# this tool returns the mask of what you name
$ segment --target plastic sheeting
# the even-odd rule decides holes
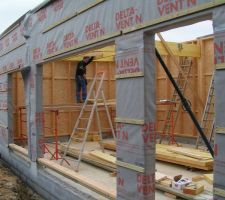
[[[18,70],[25,67],[29,65],[29,59],[28,50],[26,45],[23,45],[23,46],[17,49],[16,49],[10,53],[7,54],[3,56],[0,60],[0,75],[6,73],[8,73],[12,71]]]
[[[214,40],[215,62],[216,67],[221,69],[217,69],[215,75],[215,108],[216,114],[215,125],[216,129],[214,149],[215,149],[214,164],[214,187],[225,190],[225,181],[224,177],[225,171],[225,158],[224,154],[225,150],[225,136],[224,132],[225,124],[225,92],[224,88],[225,78],[225,51],[224,47],[225,41],[225,14],[224,9],[225,11],[225,6],[214,10],[213,19],[213,24],[215,36]],[[214,199],[219,200],[225,199],[223,197],[214,193]]]
[[[176,0],[172,1],[148,1],[144,0],[134,1],[130,1],[126,0],[122,1],[118,0],[111,0],[105,1],[95,6],[87,12],[79,13],[82,9],[86,8],[95,3],[100,1],[87,0],[83,1],[73,1],[59,0],[54,3],[27,17],[24,23],[25,27],[24,27],[26,35],[30,35],[32,44],[32,52],[33,54],[32,59],[34,63],[41,62],[44,58],[67,51],[80,45],[85,45],[86,42],[92,42],[103,39],[105,37],[109,37],[117,33],[118,34],[123,30],[130,29],[134,29],[137,27],[146,23],[153,24],[159,22],[160,20],[164,21],[179,15],[183,15],[185,10],[189,8],[189,12],[196,10],[201,6],[201,9],[208,6],[211,0],[188,0],[180,1]],[[149,12],[149,8],[151,8],[151,12]]]
[[[123,162],[123,167],[118,167],[117,188],[117,199],[154,199],[154,193],[155,187],[154,183],[155,161],[155,81],[154,37],[141,32],[132,34],[122,37],[116,41],[116,58],[117,68],[116,73],[121,75],[132,76],[133,74],[131,69],[138,68],[144,75],[140,77],[128,77],[116,80],[117,105],[117,118],[122,120],[127,120],[127,123],[119,122],[116,129],[117,133],[117,160]],[[144,124],[137,125],[135,124],[135,120],[142,120]],[[125,167],[130,165],[134,166],[134,169],[128,169]],[[142,167],[143,173],[135,169],[140,167]],[[121,69],[127,69],[125,70],[121,72]]]
[[[16,47],[24,43],[25,41],[24,37],[23,36],[24,27],[22,25],[18,24],[16,28],[12,31],[7,34],[1,38],[0,39],[0,57]]]
[[[29,138],[29,155],[33,162],[40,156],[40,141],[42,132],[41,117],[42,113],[41,106],[41,73],[36,64],[53,56],[92,43],[144,27],[149,26],[181,16],[210,8],[225,3],[221,1],[207,0],[153,0],[109,0],[100,2],[96,0],[57,0],[35,13],[29,12],[24,20],[18,23],[15,29],[1,37],[0,42],[0,90],[8,85],[6,76],[9,72],[30,66],[30,71],[22,72],[25,84],[25,89]],[[117,188],[118,192],[118,199],[150,199],[154,199],[155,146],[155,77],[154,38],[140,31],[123,37],[117,40],[117,66],[116,71],[117,75],[128,75],[132,73],[143,73],[144,77],[117,79],[117,117],[123,119],[143,121],[143,124],[136,125],[131,123],[117,123],[120,134],[118,141],[118,160],[144,169],[144,173],[122,167],[118,168]],[[1,107],[0,112],[0,145],[7,145],[12,139],[11,133],[12,125],[12,97],[10,92],[5,91],[1,93],[0,102]],[[219,64],[224,63],[224,48],[220,46],[224,41],[224,7],[214,12],[214,27],[216,34],[215,62]],[[218,71],[216,75],[216,89],[222,93],[223,71]],[[223,126],[223,116],[222,109],[216,106],[218,114],[216,120],[217,124]],[[223,137],[217,134],[218,146],[222,148]],[[218,172],[215,181],[220,183],[219,173],[222,169],[215,165]],[[218,98],[217,105],[224,106],[223,98]],[[92,5],[91,9],[84,12],[82,10]],[[221,157],[216,155],[216,159],[223,161]],[[3,110],[9,108],[8,113]]]

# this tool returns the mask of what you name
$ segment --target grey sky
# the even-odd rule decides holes
[[[28,11],[32,9],[44,1],[45,0],[0,0],[0,33],[1,33],[14,22],[20,17]],[[205,35],[211,34],[213,33],[211,21],[208,21],[204,22],[193,25],[186,27],[176,29],[166,32],[162,34],[164,38],[168,41],[173,41],[178,42],[191,40]]]
[[[42,0],[0,0],[0,34],[20,17],[28,11],[32,9],[44,1]]]

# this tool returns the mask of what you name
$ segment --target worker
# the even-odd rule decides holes
[[[86,70],[86,66],[90,63],[91,63],[94,58],[93,56],[89,57],[90,56],[85,56],[82,61],[80,61],[77,65],[75,81],[76,79],[76,99],[78,103],[81,103],[85,101],[87,96],[87,87]],[[81,97],[81,90],[82,92],[82,100]]]

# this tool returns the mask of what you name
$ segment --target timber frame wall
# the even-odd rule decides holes
[[[34,188],[47,199],[57,200],[66,199],[70,200],[77,199],[101,199],[93,195],[94,191],[110,199],[155,199],[155,141],[153,136],[156,117],[155,93],[156,89],[155,81],[156,77],[154,34],[169,29],[190,24],[208,19],[213,19],[214,33],[214,62],[216,69],[215,83],[216,95],[215,146],[214,169],[214,199],[221,200],[225,197],[224,165],[225,137],[225,92],[224,88],[225,76],[225,53],[224,49],[225,33],[225,0],[186,0],[180,1],[150,0],[84,0],[80,1],[56,0],[46,0],[45,2],[19,19],[0,36],[0,115],[1,119],[0,126],[0,150],[1,158],[8,162],[15,171]],[[58,60],[96,48],[116,43],[116,59],[117,63],[126,58],[130,50],[137,52],[131,55],[140,62],[139,66],[140,73],[130,73],[124,74],[117,70],[116,92],[118,97],[116,122],[128,131],[131,137],[117,145],[118,172],[117,177],[117,193],[97,183],[72,172],[66,168],[43,158],[40,142],[43,136],[43,125],[41,117],[43,112],[42,100],[43,64]],[[13,76],[12,72],[21,71],[23,79],[25,92],[25,102],[27,113],[28,151],[13,144],[13,96],[12,85]],[[69,182],[65,177],[75,180],[86,187],[90,188],[93,192],[81,190],[81,185]],[[140,146],[131,153],[129,152],[134,148],[129,148],[130,143]],[[134,66],[129,66],[128,72],[134,71]],[[51,169],[65,176],[61,177],[49,169]],[[143,140],[143,134],[148,137],[149,141]],[[199,93],[204,94],[204,90],[199,89]],[[131,102],[123,101],[125,97]],[[133,20],[128,23],[131,15]],[[126,107],[132,104],[132,109]],[[203,73],[197,74],[203,76]]]
[[[213,48],[213,37],[206,37],[182,44],[186,50],[183,49],[184,53],[179,52],[181,56],[191,56],[192,54],[193,62],[191,72],[188,81],[196,90],[194,91],[197,95],[194,95],[188,86],[184,95],[191,101],[192,109],[200,122],[201,120],[203,107],[197,98],[198,96],[204,104],[205,103],[213,70],[213,59],[214,55]],[[43,106],[75,105],[75,84],[74,75],[77,62],[67,61],[62,60],[62,61],[51,62],[43,66]],[[88,77],[89,87],[97,70],[106,72],[106,77],[104,83],[104,92],[107,99],[116,99],[115,92],[115,62],[111,61],[98,61],[90,64],[87,69],[87,79]],[[20,134],[20,121],[19,108],[24,106],[24,89],[22,77],[20,72],[14,74],[14,85],[13,89],[14,97],[14,109],[16,107],[14,119],[14,134],[16,140]],[[80,107],[74,111],[68,110],[60,111],[59,107],[59,122],[58,126],[59,130],[59,136],[68,136],[72,131],[75,122],[80,111]],[[170,99],[173,92],[173,87],[159,63],[157,63],[157,87],[156,92],[157,94],[156,101],[163,99]],[[175,130],[175,134],[181,136],[193,137],[197,135],[197,131],[190,118],[186,112],[181,109]],[[158,131],[162,130],[163,122],[159,121],[164,119],[166,110],[169,107],[157,105],[157,118],[158,122],[157,127]],[[178,70],[168,54],[163,56],[164,60],[170,68],[172,74],[176,79],[178,72]],[[45,123],[47,127],[53,127],[53,113],[49,112],[45,112]],[[104,111],[100,112],[103,125],[104,128],[109,128]],[[110,110],[112,121],[114,121],[116,111],[114,106],[110,106]],[[54,136],[54,132],[49,129],[45,129],[45,137],[49,137]],[[93,134],[97,134],[97,127],[94,120],[90,133]],[[26,130],[26,123],[22,123],[22,130]],[[183,44],[192,44],[191,49],[187,45],[187,47]],[[163,50],[161,54],[167,54]],[[21,118],[25,119],[25,113]],[[180,56],[176,56],[177,60]],[[174,46],[179,44],[174,44]]]

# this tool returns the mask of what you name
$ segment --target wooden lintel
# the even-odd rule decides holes
[[[173,53],[174,56],[180,56],[195,57],[199,58],[201,55],[200,45],[194,44],[181,43],[171,42],[167,42],[168,47],[170,48]],[[103,54],[102,58],[100,58],[93,61],[99,62],[108,61],[114,61],[115,55],[115,45],[111,45],[113,46],[108,46],[91,52],[100,52]],[[161,41],[156,41],[155,43],[156,47],[159,51],[161,55],[169,55],[168,51],[165,49]],[[64,59],[67,61],[81,61],[84,55],[77,55]],[[86,52],[85,55],[89,53],[87,52]]]

